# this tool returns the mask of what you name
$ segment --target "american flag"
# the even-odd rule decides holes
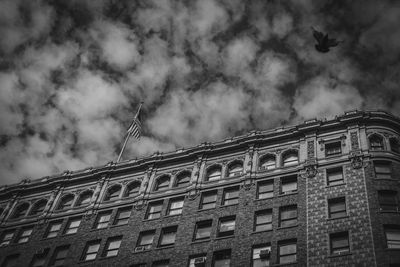
[[[138,117],[135,117],[132,122],[130,126],[127,131],[127,134],[137,139],[140,139],[141,133],[141,125],[140,121]]]

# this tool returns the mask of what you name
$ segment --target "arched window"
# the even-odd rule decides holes
[[[209,168],[207,171],[206,177],[206,181],[212,181],[219,180],[221,177],[221,167],[219,166],[216,166]]]
[[[395,138],[391,138],[390,141],[390,143],[391,151],[396,153],[400,153],[399,141]]]
[[[119,185],[114,185],[108,189],[106,194],[104,198],[104,201],[110,201],[119,199],[120,194],[121,190],[121,186]]]
[[[164,175],[158,178],[157,179],[155,184],[154,191],[158,191],[166,189],[170,188],[169,187],[170,181],[170,177],[168,175]]]
[[[25,216],[29,208],[29,204],[28,203],[25,203],[21,204],[16,207],[14,212],[12,216],[12,219],[16,219],[21,218]]]
[[[381,136],[374,134],[369,139],[370,145],[370,149],[374,151],[377,151],[384,150],[383,139]]]
[[[190,182],[191,174],[190,172],[184,171],[177,176],[175,184],[175,187],[184,187],[188,186]]]
[[[283,156],[283,166],[290,166],[297,165],[298,163],[298,155],[297,151],[287,151]]]
[[[264,170],[268,170],[275,169],[276,167],[276,160],[275,156],[271,155],[266,155],[268,156],[264,156],[260,161],[260,169]]]
[[[81,194],[80,195],[78,199],[76,204],[75,205],[76,207],[89,205],[93,194],[92,191],[87,191]]]
[[[243,162],[236,162],[229,165],[228,170],[228,177],[230,177],[242,175],[243,171]]]
[[[124,197],[131,197],[139,193],[140,185],[141,185],[140,182],[135,181],[128,184],[128,185],[125,192]]]
[[[57,208],[57,210],[65,210],[71,208],[74,200],[74,196],[73,194],[69,194],[62,197]]]
[[[43,199],[38,201],[37,201],[32,208],[30,212],[30,215],[38,215],[42,214],[47,204],[47,200]]]

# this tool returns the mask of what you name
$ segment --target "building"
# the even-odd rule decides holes
[[[353,110],[331,120],[310,120],[296,126],[265,131],[255,131],[215,143],[204,143],[194,147],[169,153],[158,153],[146,158],[121,162],[74,172],[67,171],[59,175],[2,187],[0,191],[0,263],[4,266],[197,266],[400,266],[400,215],[399,202],[400,180],[400,155],[399,151],[400,119],[382,111],[359,112]]]

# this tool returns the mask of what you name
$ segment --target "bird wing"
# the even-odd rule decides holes
[[[313,31],[313,35],[316,40],[320,43],[323,39],[324,36],[323,33],[316,30],[312,27],[311,27]]]
[[[333,47],[337,46],[340,42],[335,39],[328,39],[327,44],[329,47]]]

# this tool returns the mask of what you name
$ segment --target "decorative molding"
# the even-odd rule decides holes
[[[306,178],[313,178],[317,175],[318,171],[318,166],[316,161],[315,159],[313,160],[307,160],[305,164],[304,165],[304,174]]]
[[[353,168],[354,169],[358,169],[363,167],[363,153],[362,155],[361,151],[351,151],[349,157],[351,164]]]
[[[143,199],[139,199],[135,204],[134,202],[134,209],[139,211],[143,209],[146,205],[145,201]]]
[[[191,201],[195,200],[200,194],[200,191],[196,189],[192,189],[187,193],[186,197]]]
[[[311,140],[307,141],[307,158],[309,159],[313,159],[315,156],[315,149],[314,140]]]
[[[351,149],[353,150],[357,150],[359,149],[359,145],[358,136],[357,132],[352,132],[350,133]]]
[[[255,185],[254,181],[255,180],[251,178],[247,178],[243,180],[242,187],[243,188],[247,191],[249,190]]]
[[[344,147],[346,145],[345,141],[347,137],[345,137],[347,136],[343,134],[339,137],[330,139],[321,139],[317,142],[320,144],[320,150],[323,151],[324,151],[325,147],[324,144],[327,143],[331,143],[340,141],[342,146]]]

